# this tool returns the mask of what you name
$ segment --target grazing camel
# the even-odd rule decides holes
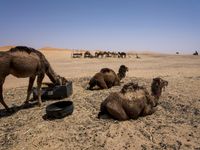
[[[118,53],[114,52],[111,52],[111,56],[114,58],[118,57]]]
[[[60,84],[58,85],[66,84],[67,80],[63,77],[61,77],[55,73],[51,66],[43,54],[35,49],[23,46],[18,46],[16,47],[11,49],[5,52],[0,53],[0,101],[7,111],[9,111],[9,108],[4,101],[3,96],[3,86],[6,76],[10,75],[11,74],[18,78],[24,78],[29,77],[29,83],[28,87],[26,100],[25,103],[28,103],[32,89],[34,81],[37,75],[37,83],[38,97],[38,101],[39,107],[41,104],[41,87],[42,81],[45,75],[46,74],[54,84]]]
[[[100,111],[98,115],[99,119],[102,115],[107,114],[111,116],[113,118],[119,120],[137,119],[139,116],[143,116],[150,115],[156,111],[156,107],[158,103],[159,97],[161,96],[162,90],[164,87],[168,85],[168,82],[160,78],[154,78],[151,86],[151,90],[152,94],[150,95],[146,88],[142,86],[138,86],[138,84],[132,83],[133,82],[124,85],[120,92],[111,93],[101,104]]]
[[[94,56],[88,51],[87,50],[84,54],[84,58],[94,58]]]
[[[118,58],[126,58],[126,53],[124,52],[118,52]]]
[[[95,52],[95,57],[98,58],[102,58],[106,57],[106,52],[100,51],[99,52]]]
[[[120,85],[120,81],[124,78],[125,78],[127,70],[128,72],[128,67],[124,66],[126,65],[121,65],[119,69],[118,74],[115,73],[112,69],[108,68],[104,68],[99,71],[101,72],[96,73],[91,79],[89,83],[89,87],[88,89],[92,90],[95,85],[96,87],[96,85],[100,87],[100,89],[107,89],[112,87],[113,86]]]

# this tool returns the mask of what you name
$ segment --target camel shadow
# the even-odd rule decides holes
[[[25,109],[29,109],[34,107],[38,105],[38,103],[37,102],[34,102],[26,104],[23,103],[22,105],[18,106],[14,106],[10,107],[10,111],[9,112],[5,109],[1,109],[0,112],[0,118],[7,117],[8,117],[15,114],[16,113],[21,110]]]

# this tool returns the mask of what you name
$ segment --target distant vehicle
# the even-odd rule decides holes
[[[73,53],[72,56],[74,58],[80,58],[84,55],[81,53]]]

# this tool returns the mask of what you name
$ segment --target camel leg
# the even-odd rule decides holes
[[[5,79],[1,80],[0,81],[0,101],[3,106],[4,106],[7,111],[9,111],[9,108],[4,101],[3,96],[3,84],[5,80]]]
[[[150,115],[154,113],[157,109],[156,107],[152,107],[151,105],[146,105],[142,113],[142,116]]]
[[[106,82],[103,80],[99,81],[97,81],[97,85],[102,89],[108,89]]]
[[[30,77],[29,79],[29,83],[27,91],[27,97],[25,102],[23,103],[28,103],[29,101],[30,96],[32,91],[33,84],[35,79],[35,75],[34,77]]]
[[[105,100],[101,103],[100,110],[99,115],[98,113],[98,117],[99,119],[102,115],[107,114],[108,114],[106,106],[107,102],[107,99]]]
[[[41,89],[42,81],[44,78],[44,74],[42,74],[38,76],[37,79],[37,84],[38,98],[38,104],[40,107],[42,103],[41,98]]]
[[[118,120],[122,121],[123,120],[128,120],[129,118],[121,105],[122,104],[120,104],[116,101],[112,102],[108,102],[106,106],[107,108],[108,113],[113,117]]]

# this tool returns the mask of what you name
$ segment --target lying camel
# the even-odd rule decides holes
[[[92,90],[95,85],[96,87],[96,85],[102,89],[107,89],[112,87],[113,86],[120,85],[120,81],[124,78],[125,78],[127,70],[128,72],[128,67],[124,66],[126,65],[121,65],[119,69],[118,74],[115,73],[112,69],[108,68],[104,68],[99,71],[101,72],[96,73],[91,79],[89,83],[89,87],[88,89]]]
[[[23,46],[18,46],[14,48],[12,48],[8,51],[0,53],[0,101],[7,111],[9,111],[9,108],[4,101],[3,96],[3,85],[6,77],[10,74],[14,75],[16,77],[20,78],[24,78],[29,77],[29,83],[27,93],[27,95],[25,103],[28,103],[32,89],[34,81],[37,75],[37,83],[38,97],[38,101],[39,107],[41,104],[41,87],[42,81],[45,75],[46,74],[54,84],[60,84],[58,85],[66,84],[67,80],[63,77],[61,77],[55,73],[51,66],[43,54],[35,49]]]
[[[162,90],[164,87],[168,85],[168,82],[160,78],[154,78],[151,86],[151,90],[152,94],[150,95],[146,88],[142,86],[138,86],[138,84],[132,83],[125,84],[119,93],[118,92],[112,93],[101,103],[100,112],[98,115],[98,118],[105,114],[108,114],[115,119],[120,120],[136,119],[140,116],[143,116],[150,115],[156,111],[156,107],[158,103],[159,97],[161,96]]]

